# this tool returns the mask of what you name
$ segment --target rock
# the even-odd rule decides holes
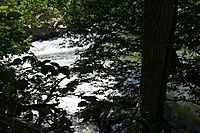
[[[61,19],[52,18],[53,27],[55,28],[59,28],[59,27],[63,22],[63,20]]]
[[[24,30],[30,34],[31,36],[32,34],[32,41],[43,40],[47,40],[54,37],[58,37],[60,34],[61,33],[57,32],[55,28],[48,27],[46,26],[42,26],[35,28],[33,28],[29,26],[25,26],[24,29]]]

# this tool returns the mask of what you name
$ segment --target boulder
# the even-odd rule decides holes
[[[61,34],[55,30],[57,29],[55,28],[53,28],[45,26],[41,26],[36,28],[33,28],[29,26],[25,26],[24,29],[25,31],[31,35],[32,35],[32,41],[43,40],[47,40],[54,37],[57,37]]]

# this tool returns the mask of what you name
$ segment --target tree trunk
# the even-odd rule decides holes
[[[141,104],[142,114],[146,119],[146,125],[145,130],[152,128],[161,127],[163,116],[166,94],[168,74],[170,66],[170,60],[169,56],[172,55],[172,49],[171,45],[172,39],[174,32],[175,23],[176,9],[176,4],[177,6],[176,0],[144,0],[144,39],[142,63],[142,67],[141,90],[141,100],[142,100]],[[148,119],[146,114],[148,111]],[[150,130],[147,131],[152,132],[150,131]]]

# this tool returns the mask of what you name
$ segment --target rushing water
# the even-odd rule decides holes
[[[68,66],[70,67],[75,61],[75,59],[79,56],[74,53],[78,50],[83,50],[87,48],[87,47],[78,48],[78,47],[69,48],[69,41],[65,39],[61,38],[55,38],[47,41],[37,41],[32,43],[33,47],[29,50],[32,52],[40,59],[43,60],[50,60],[57,63],[61,66]],[[69,96],[61,98],[60,101],[59,107],[64,108],[67,112],[67,113],[72,115],[79,110],[78,105],[78,103],[82,100],[76,96],[72,95],[69,95]],[[73,118],[74,120],[74,124],[75,132],[78,133],[97,133],[98,131],[94,125],[81,125],[78,121],[77,119]],[[78,86],[76,90],[75,89],[75,93],[85,92],[89,95],[92,92],[98,89],[89,85],[91,84],[87,83],[83,83],[82,85]],[[60,85],[61,87],[65,85],[72,80],[76,78],[75,76],[70,79],[66,79],[61,82]],[[64,75],[60,75],[61,78]]]
[[[32,52],[40,59],[49,59],[58,63],[61,65],[65,65],[69,66],[75,61],[76,55],[74,55],[74,52],[77,50],[84,49],[82,48],[78,48],[76,47],[72,48],[68,48],[69,45],[68,40],[66,40],[62,38],[55,38],[57,39],[53,39],[46,41],[37,41],[32,43],[33,47],[29,50]]]
[[[88,47],[77,48],[79,47],[68,48],[69,44],[68,40],[64,40],[63,38],[57,38],[52,40],[44,41],[39,41],[33,42],[33,46],[30,51],[34,53],[39,59],[48,59],[58,63],[62,66],[66,65],[68,66],[73,65],[71,64],[75,62],[75,60],[78,56],[79,55],[75,55],[76,50],[83,50],[87,48]],[[197,108],[199,111],[199,107],[191,105],[192,104],[182,103],[175,103],[171,104],[168,104],[168,109],[167,107],[166,115],[175,126],[177,129],[176,131],[182,133],[180,132],[193,133],[200,133],[200,122],[199,117],[198,119],[194,113],[195,112]],[[73,114],[80,109],[77,106],[81,99],[75,96],[71,95],[70,96],[64,97],[60,99],[60,103],[59,107],[66,109],[69,114]],[[76,131],[76,133],[98,133],[98,131],[95,126],[90,124],[88,125],[82,125],[78,122],[74,122],[74,127]],[[85,83],[79,86],[78,86],[75,92],[76,93],[85,92],[87,96],[88,95],[89,95],[94,91],[98,90],[99,88],[91,86],[89,83]],[[66,79],[61,82],[60,85],[63,86],[71,80],[77,77],[73,76],[72,79]],[[103,98],[103,96],[98,96],[99,98]],[[184,129],[185,130],[180,130],[178,129]]]
[[[55,38],[47,41],[37,41],[32,43],[33,47],[29,50],[32,52],[40,59],[43,60],[50,60],[57,63],[61,66],[71,66],[79,56],[75,54],[77,50],[79,51],[84,50],[88,48],[88,46],[82,47],[69,47],[69,40],[61,38]],[[67,113],[72,115],[79,110],[78,104],[81,100],[82,99],[78,97],[73,95],[67,95],[69,96],[60,98],[60,102],[59,107],[64,109],[68,112]],[[79,123],[79,120],[74,117],[73,118],[73,126],[75,130],[75,133],[98,133],[98,130],[96,126],[90,123],[82,124]],[[85,95],[91,95],[91,93],[100,89],[100,87],[95,87],[93,86],[89,83],[84,83],[80,85],[79,85],[75,91],[74,93],[77,94],[84,92]],[[72,80],[73,80],[77,77],[75,76],[70,79],[65,79],[59,84],[62,88],[63,87]],[[104,96],[110,93],[113,90],[107,90],[104,95],[98,95],[96,96],[100,99],[105,98]],[[64,76],[61,73],[60,77]],[[109,81],[105,80],[103,81],[107,82]],[[99,85],[101,84],[100,82]]]

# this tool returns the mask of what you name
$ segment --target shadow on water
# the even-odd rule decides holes
[[[200,107],[184,102],[167,102],[166,105],[165,117],[168,119],[169,123],[173,126],[174,130],[173,129],[174,133],[200,133],[200,119],[195,112],[195,111],[200,110]],[[69,66],[74,62],[76,57],[78,57],[74,55],[76,49],[78,48],[68,48],[66,47],[70,45],[65,42],[65,47],[60,47],[60,44],[64,42],[64,39],[60,38],[56,38],[58,39],[54,39],[47,41],[38,41],[33,43],[34,47],[30,50],[34,53],[41,59],[50,59],[60,64],[61,65],[65,65]],[[94,125],[91,123],[80,124],[79,120],[77,118],[73,117],[72,118],[74,122],[74,125],[73,125],[76,130],[76,133],[98,133],[98,129],[96,129]],[[70,106],[71,109],[76,108],[77,104],[75,101],[79,101],[77,97],[77,99],[70,98],[74,100],[71,100],[72,103],[67,102],[64,100],[63,105],[67,111],[67,106],[72,105],[74,107]],[[128,78],[124,83],[135,82],[133,83],[138,82],[137,80]],[[168,94],[168,97],[172,96],[174,94]],[[86,87],[82,87],[80,88],[84,88]]]
[[[198,105],[194,105],[194,104],[182,101],[177,102],[171,101],[167,101],[166,104],[165,117],[169,122],[170,125],[172,125],[173,131],[173,133],[200,133],[200,118],[196,112],[200,110],[200,108]],[[167,97],[171,97],[173,95],[169,93]]]

